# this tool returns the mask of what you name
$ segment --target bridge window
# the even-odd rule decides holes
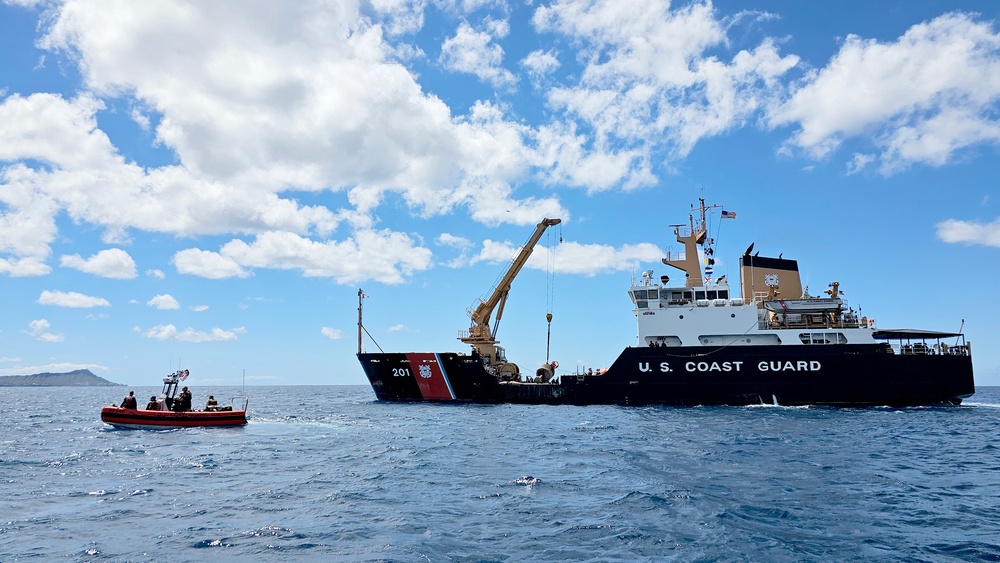
[[[847,339],[842,333],[834,332],[817,332],[815,333],[800,333],[799,336],[801,342],[808,345],[821,344],[847,344]]]

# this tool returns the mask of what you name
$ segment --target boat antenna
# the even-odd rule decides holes
[[[961,323],[960,328],[958,332],[958,337],[957,335],[955,345],[956,347],[959,345],[959,341],[961,337],[964,327],[964,317],[961,321]]]

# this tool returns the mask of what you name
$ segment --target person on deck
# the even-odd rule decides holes
[[[210,411],[218,409],[218,401],[214,397],[214,395],[210,395],[206,404],[205,410]]]
[[[134,391],[130,391],[128,396],[124,398],[119,408],[131,409],[133,410],[137,409],[137,403],[136,399],[134,395]]]
[[[189,390],[186,385],[178,395],[179,404],[178,411],[183,412],[190,411],[192,404],[192,394]]]
[[[161,410],[160,405],[158,401],[156,395],[151,396],[150,400],[146,407],[146,410]]]

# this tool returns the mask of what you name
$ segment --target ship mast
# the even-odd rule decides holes
[[[358,293],[358,298],[359,302],[358,311],[358,354],[362,354],[362,343],[363,345],[362,336],[363,329],[362,318],[362,314],[363,300],[366,296],[364,294],[363,289],[359,288]]]
[[[519,369],[515,364],[507,362],[502,348],[497,346],[495,337],[512,282],[526,263],[534,248],[547,228],[562,222],[559,218],[546,218],[537,224],[534,232],[513,260],[507,271],[494,287],[489,297],[469,312],[471,323],[468,334],[458,338],[463,342],[469,344],[479,353],[488,367],[494,367],[498,373],[519,374]],[[492,331],[489,325],[494,310],[496,310],[496,317]]]
[[[673,259],[669,256],[662,260],[663,264],[677,268],[684,271],[686,275],[686,287],[697,287],[703,284],[697,247],[704,244],[707,234],[706,210],[722,206],[716,205],[706,206],[704,198],[699,198],[699,205],[697,209],[692,206],[692,212],[689,216],[690,228],[683,232],[681,226],[675,227],[674,232],[677,241],[683,244],[685,249],[684,256]],[[694,211],[698,211],[700,215],[699,219],[695,219]]]

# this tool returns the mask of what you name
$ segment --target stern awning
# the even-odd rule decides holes
[[[872,335],[874,339],[890,339],[894,340],[913,339],[937,339],[964,336],[960,333],[932,331],[915,329],[887,329],[883,330],[875,330]]]

